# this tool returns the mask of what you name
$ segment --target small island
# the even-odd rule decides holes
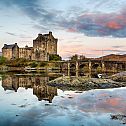
[[[48,73],[49,76],[57,76],[57,78],[53,80],[48,82],[49,85],[56,86],[57,86],[80,87],[86,90],[102,88],[108,88],[125,87],[126,85],[126,73],[123,71],[126,71],[126,55],[116,55],[112,54],[105,56],[104,56],[97,58],[88,58],[82,55],[80,55],[80,56],[76,54],[72,56],[69,60],[62,60],[62,57],[57,54],[57,45],[58,39],[54,38],[51,31],[47,34],[38,34],[37,38],[33,40],[33,47],[28,47],[27,45],[23,48],[19,48],[17,43],[9,45],[5,44],[3,48],[2,49],[2,55],[0,58],[0,68],[1,72],[17,72],[24,75],[31,75],[34,73],[32,72],[40,73],[40,75],[43,73]]]

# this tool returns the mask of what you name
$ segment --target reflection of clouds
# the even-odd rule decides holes
[[[126,92],[126,88],[121,88],[123,89],[102,90],[97,90],[85,91],[82,93],[77,93],[72,91],[68,92],[61,92],[61,90],[57,90],[61,93],[57,93],[60,95],[55,97],[52,104],[47,103],[49,102],[43,101],[39,102],[37,101],[33,101],[30,106],[25,108],[25,109],[18,108],[18,111],[14,112],[13,113],[14,117],[10,117],[8,116],[7,115],[6,120],[2,120],[4,125],[7,119],[8,121],[5,126],[7,126],[13,123],[15,124],[12,126],[21,126],[25,125],[34,126],[58,126],[63,123],[63,126],[74,125],[79,126],[83,124],[85,124],[85,126],[97,126],[106,125],[110,123],[113,125],[117,126],[117,122],[111,121],[110,118],[110,114],[108,113],[123,113],[125,114],[126,109],[125,104],[126,106],[126,97],[125,99]],[[19,115],[17,116],[15,118],[15,115]],[[63,98],[60,96],[64,96]],[[73,98],[69,98],[69,96],[71,97]],[[13,111],[13,108],[12,110],[9,111]],[[1,118],[0,121],[1,123]]]
[[[58,117],[60,119],[62,118],[66,120],[69,118],[72,120],[70,121],[78,122],[78,121],[83,119],[83,116],[78,113],[77,115],[77,111],[69,108],[68,110],[66,107],[58,105],[49,104],[44,106],[43,104],[41,107],[40,103],[38,106],[34,107],[27,111],[22,113],[20,116],[17,124],[20,122],[21,123],[22,121],[26,123],[23,123],[26,124],[27,122],[27,125],[29,121],[32,121],[32,123],[29,123],[34,126],[38,125],[36,126],[41,126],[42,124],[44,125],[48,125],[49,122],[50,125],[56,124],[55,123],[56,120],[58,126],[58,123],[61,123],[61,124],[65,122],[62,122],[62,120],[59,122],[57,121]],[[53,122],[50,124],[51,120]]]
[[[108,104],[114,107],[114,106],[118,106],[123,99],[119,98],[110,98],[112,99],[107,99],[106,102]]]
[[[125,102],[126,98],[124,97],[126,94],[125,89],[113,89],[115,90],[111,89],[113,90],[104,90],[88,91],[88,92],[77,95],[76,96],[76,92],[74,96],[72,93],[73,98],[71,99],[65,98],[60,101],[61,104],[63,105],[72,106],[74,108],[78,108],[76,109],[80,111],[81,112],[97,112],[95,111],[102,113],[114,113],[112,112],[124,113],[126,110],[125,106],[126,104],[126,100]]]

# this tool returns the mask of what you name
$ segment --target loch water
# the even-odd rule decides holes
[[[47,85],[47,82],[50,81],[50,77],[36,75],[32,76],[14,75],[1,75],[0,80],[0,126],[125,126],[121,120],[117,120],[111,119],[111,115],[118,114],[126,115],[126,88],[108,89],[98,89],[86,91],[79,89],[75,88],[63,87],[52,87]]]

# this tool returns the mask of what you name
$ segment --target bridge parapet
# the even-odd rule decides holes
[[[77,61],[70,61],[62,62],[62,66],[61,69],[64,70],[69,70],[68,72],[69,74],[67,75],[70,75],[70,72],[73,71],[75,72],[76,70],[76,75],[77,77],[79,72],[88,73],[90,74],[91,72],[102,73],[111,72],[115,73],[123,71],[126,71],[126,62],[124,61],[108,61],[104,60],[106,61],[100,60],[79,60]]]

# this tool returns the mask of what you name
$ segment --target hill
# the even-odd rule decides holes
[[[104,57],[96,58],[96,59],[100,60],[104,59],[103,60],[116,61],[126,61],[126,54],[122,55],[110,54],[111,55],[102,56]]]

